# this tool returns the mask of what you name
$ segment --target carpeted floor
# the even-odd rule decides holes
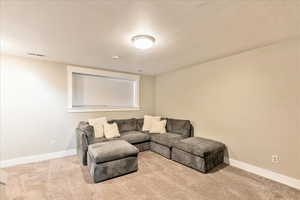
[[[5,189],[9,200],[116,200],[211,200],[300,200],[300,191],[293,189],[289,187],[246,172],[233,167],[223,165],[209,174],[203,174],[151,152],[144,152],[139,154],[139,168],[138,172],[127,175],[96,184],[92,183],[87,168],[79,165],[79,159],[75,156],[69,157],[31,164],[22,165],[5,169],[8,173],[8,184]]]

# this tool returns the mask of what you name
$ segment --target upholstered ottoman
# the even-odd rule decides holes
[[[173,144],[172,153],[172,160],[173,160],[190,167],[204,173],[206,173],[213,168],[220,164],[224,162],[224,155],[225,145],[219,142],[207,139],[198,137],[192,137],[178,141]]]
[[[138,162],[137,157],[139,152],[137,148],[129,143],[123,140],[114,140],[90,145],[89,144],[88,151],[88,166],[90,173],[93,178],[94,182],[98,182],[106,180],[115,177],[127,174],[131,172],[137,171],[138,167]]]

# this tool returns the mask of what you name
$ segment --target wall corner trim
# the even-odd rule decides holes
[[[68,156],[72,156],[76,154],[76,149],[69,149],[71,150],[66,150],[57,152],[42,154],[30,156],[17,158],[16,159],[6,160],[0,161],[0,168],[2,168],[14,166],[22,164],[25,164],[37,162],[44,161],[52,159],[60,158]]]
[[[280,183],[284,184],[297,189],[300,189],[300,180],[277,173],[266,169],[260,168],[256,166],[240,161],[228,158],[225,158],[225,163],[229,164],[230,165],[252,173],[263,177]]]

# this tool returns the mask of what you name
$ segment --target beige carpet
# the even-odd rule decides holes
[[[230,166],[223,166],[211,173],[207,174],[203,174],[151,152],[144,152],[139,154],[139,171],[125,176],[120,177],[96,184],[92,183],[86,167],[80,167],[78,158],[75,156],[58,159],[32,164],[22,165],[5,169],[8,173],[8,185],[6,186],[6,192],[9,200],[116,200],[184,200],[278,200],[300,200],[300,191],[291,188],[281,184],[265,179]]]

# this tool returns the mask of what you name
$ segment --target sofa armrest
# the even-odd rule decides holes
[[[82,164],[85,165],[87,164],[87,158],[88,144],[89,144],[86,133],[80,129],[78,128],[76,128],[76,138],[77,142],[76,146],[77,154],[79,157]]]
[[[194,137],[194,128],[192,124],[190,126],[190,137]]]
[[[88,141],[86,133],[78,128],[76,128],[77,138],[77,145],[81,147],[79,148],[85,149],[83,150],[87,150],[89,142]]]

